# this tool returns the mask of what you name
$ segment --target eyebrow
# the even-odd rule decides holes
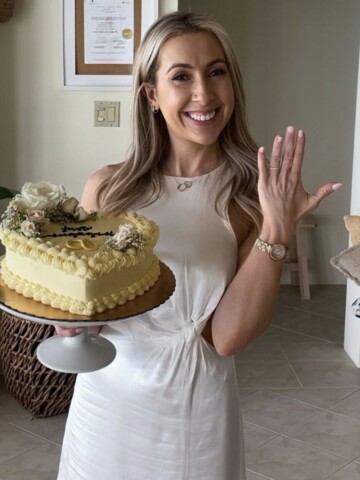
[[[174,63],[167,69],[166,74],[168,73],[175,68],[184,68],[193,69],[193,67],[191,64],[185,63]],[[220,58],[218,58],[213,60],[206,66],[209,67],[210,67],[215,64],[220,63],[226,64],[225,60]]]

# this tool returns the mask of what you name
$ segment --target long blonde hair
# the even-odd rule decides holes
[[[100,185],[97,194],[101,210],[108,212],[117,212],[150,204],[160,196],[163,190],[162,170],[168,150],[169,138],[166,124],[161,112],[154,114],[143,91],[144,84],[155,85],[159,53],[160,49],[169,38],[187,33],[207,32],[215,36],[222,46],[234,90],[234,109],[229,121],[219,136],[219,144],[225,159],[232,174],[229,181],[219,194],[218,199],[226,191],[230,191],[227,200],[228,206],[233,200],[244,213],[246,217],[259,228],[261,221],[261,214],[258,200],[257,187],[258,172],[256,158],[257,147],[248,130],[245,112],[245,98],[241,74],[231,41],[225,30],[216,22],[204,15],[193,13],[174,12],[160,17],[150,28],[145,35],[137,52],[133,70],[133,96],[132,125],[133,139],[128,159],[119,165],[114,174]]]

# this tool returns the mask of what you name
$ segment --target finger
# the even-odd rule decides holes
[[[56,328],[55,326],[56,333],[61,336],[68,337],[72,337],[77,335],[83,331],[83,328],[75,327],[61,327],[57,326]]]
[[[278,175],[279,171],[281,167],[281,153],[283,140],[283,136],[277,135],[274,140],[272,152],[269,163],[269,168],[270,174],[274,175]]]
[[[341,183],[335,182],[329,182],[318,189],[311,197],[310,202],[312,207],[315,208],[318,206],[321,201],[335,191],[339,189],[342,185]]]
[[[305,147],[305,135],[303,131],[299,130],[296,138],[296,142],[293,160],[291,168],[291,176],[297,178],[300,174],[303,162]]]
[[[295,145],[295,136],[296,138],[295,130],[293,126],[289,126],[286,130],[285,137],[283,142],[282,165],[281,173],[283,177],[287,177],[292,166],[293,162],[294,153]]]
[[[268,175],[268,171],[266,161],[266,156],[265,149],[264,147],[260,147],[258,151],[257,159],[258,159],[259,180],[259,184],[265,183],[267,179]]]

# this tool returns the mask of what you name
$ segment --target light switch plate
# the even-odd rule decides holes
[[[119,127],[120,123],[119,121],[120,117],[120,102],[110,101],[94,101],[94,126],[109,127]]]

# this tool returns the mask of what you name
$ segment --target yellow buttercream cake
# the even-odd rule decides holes
[[[136,213],[125,213],[114,216],[106,216],[94,212],[88,213],[80,206],[75,198],[67,196],[63,187],[54,185],[48,182],[42,182],[35,184],[26,183],[21,192],[11,200],[0,224],[0,238],[7,251],[1,263],[1,278],[8,287],[25,296],[56,308],[76,314],[92,316],[96,313],[121,305],[144,293],[155,284],[160,274],[159,262],[153,251],[158,238],[158,228],[155,223]]]

